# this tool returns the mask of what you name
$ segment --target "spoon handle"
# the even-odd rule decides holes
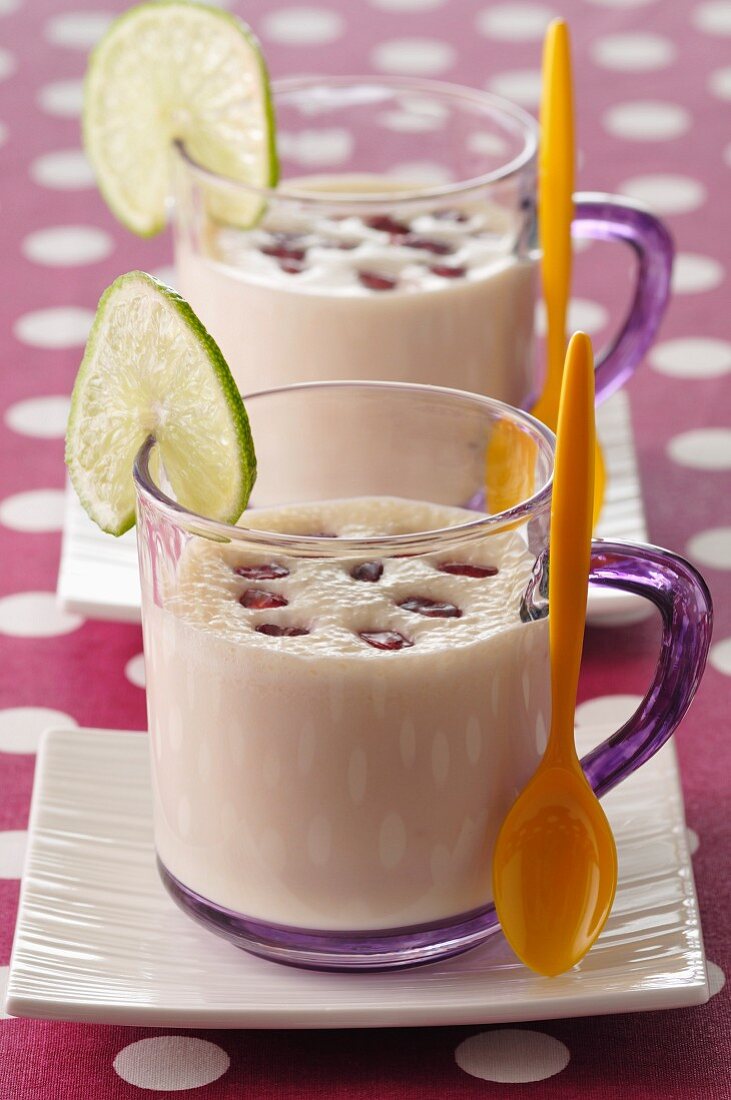
[[[593,354],[590,338],[578,331],[570,341],[566,357],[559,410],[551,518],[549,571],[549,630],[551,661],[552,721],[547,757],[567,761],[576,759],[574,740],[574,715],[585,624],[593,516],[595,443],[594,384]]]

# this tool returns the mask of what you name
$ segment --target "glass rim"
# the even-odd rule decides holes
[[[469,403],[522,426],[550,456],[550,471],[545,481],[532,495],[509,509],[490,515],[476,513],[480,518],[446,527],[398,535],[382,535],[365,538],[324,537],[287,534],[218,521],[191,511],[173,499],[153,481],[149,461],[157,442],[152,434],[148,436],[136,455],[133,468],[133,478],[137,495],[174,522],[185,527],[191,534],[217,542],[264,545],[278,551],[329,558],[353,556],[379,548],[410,551],[421,553],[438,550],[441,546],[475,541],[485,535],[499,533],[526,521],[550,505],[554,473],[555,435],[549,428],[530,414],[496,399],[455,389],[422,384],[378,381],[338,380],[294,384],[255,392],[242,399],[249,404],[260,399],[288,393],[335,390],[399,391],[417,395],[439,395]]]
[[[220,174],[200,164],[187,149],[182,139],[173,140],[173,148],[186,167],[207,182],[258,197],[267,202],[292,202],[302,206],[355,207],[362,209],[389,204],[419,202],[464,196],[488,186],[508,180],[520,172],[536,155],[538,146],[538,123],[529,113],[509,100],[487,91],[454,83],[406,76],[324,76],[291,77],[273,81],[271,86],[275,103],[277,95],[303,90],[320,84],[335,87],[356,84],[378,84],[398,90],[470,101],[511,120],[519,126],[523,137],[523,146],[518,154],[492,171],[463,180],[436,185],[426,185],[413,190],[339,194],[335,192],[314,192],[284,186],[262,187],[242,182]]]

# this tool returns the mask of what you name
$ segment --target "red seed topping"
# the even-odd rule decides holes
[[[411,248],[422,250],[429,251],[437,255],[449,255],[455,251],[455,246],[448,242],[425,238],[410,233],[399,239],[398,243],[402,244]]]
[[[384,567],[381,561],[375,560],[361,563],[351,570],[351,577],[356,580],[360,581],[375,582],[379,581],[384,571]]]
[[[400,633],[395,631],[366,631],[360,632],[359,637],[373,647],[382,650],[387,650],[392,651],[413,646],[413,642]]]
[[[464,277],[468,269],[464,266],[441,264],[436,264],[429,267],[430,271],[437,276],[448,279]]]
[[[395,277],[368,271],[360,270],[358,273],[358,278],[362,285],[371,290],[378,291],[386,291],[394,289],[397,285],[398,281]]]
[[[309,635],[310,631],[306,628],[281,626],[277,624],[267,623],[259,625],[255,628],[257,632],[272,637],[296,637]]]
[[[251,588],[246,590],[240,598],[239,601],[246,609],[259,610],[278,608],[288,605],[288,600],[280,594],[262,589],[255,589]]]
[[[237,575],[247,579],[259,581],[260,580],[284,578],[289,575],[289,570],[285,567],[276,563],[264,563],[256,565],[236,567],[234,571]]]
[[[495,576],[499,571],[497,567],[489,566],[482,566],[469,563],[455,562],[442,562],[437,567],[441,572],[453,575],[460,575],[478,579]]]
[[[437,220],[461,223],[467,222],[469,220],[466,214],[455,208],[445,208],[432,212],[432,217]]]
[[[264,254],[282,260],[302,262],[305,259],[306,249],[293,247],[286,243],[276,243],[262,245],[259,250]]]
[[[285,272],[291,274],[301,273],[307,266],[305,262],[297,259],[283,259],[279,261],[280,268]]]
[[[462,616],[462,611],[454,604],[444,601],[437,601],[424,597],[410,597],[400,602],[398,606],[407,611],[420,614],[429,617],[451,617],[458,618]]]
[[[397,235],[405,234],[409,234],[409,226],[385,214],[370,217],[365,220],[365,224],[369,227],[373,229]]]

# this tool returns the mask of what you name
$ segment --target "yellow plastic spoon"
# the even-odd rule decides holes
[[[542,285],[547,317],[546,372],[543,391],[531,412],[554,432],[556,428],[566,343],[566,321],[571,282],[572,253],[571,244],[575,159],[573,85],[569,31],[565,21],[556,18],[549,26],[545,38],[543,56],[543,87],[540,116],[539,191],[538,203]],[[595,450],[595,482],[593,512],[593,524],[597,522],[603,503],[605,487],[605,472],[602,454],[597,443]]]
[[[583,333],[576,333],[570,342],[566,358],[559,411],[551,519],[549,570],[549,628],[551,671],[552,712],[549,742],[539,767],[507,815],[497,839],[493,862],[493,886],[496,910],[505,935],[519,959],[542,975],[554,976],[572,967],[586,954],[602,930],[614,898],[617,876],[616,850],[609,823],[579,764],[574,741],[574,716],[585,621],[592,525],[594,448],[595,442],[593,357],[590,339]]]

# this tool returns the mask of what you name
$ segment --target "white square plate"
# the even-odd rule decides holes
[[[499,933],[480,947],[451,960],[401,972],[342,974],[301,971],[252,957],[201,928],[174,906],[158,879],[153,852],[147,737],[139,734],[89,730],[60,730],[47,733],[38,758],[27,857],[8,984],[7,1011],[14,1015],[104,1023],[195,1028],[313,1028],[411,1026],[509,1022],[687,1006],[708,1000],[707,975],[674,747],[670,745],[604,800],[619,851],[619,886],[614,908],[601,938],[579,967],[556,979],[539,978],[517,962]],[[582,752],[609,732],[595,728],[581,733]]]
[[[83,511],[73,490],[69,488],[67,492],[58,592],[61,608],[92,618],[140,621],[140,600],[136,540],[134,530],[116,540],[99,530]],[[598,409],[597,426],[604,453],[607,472],[607,492],[598,528],[605,538],[647,542],[647,532],[634,446],[628,398],[621,390]],[[652,613],[650,604],[640,597],[610,589],[593,587],[589,596],[588,621],[595,625],[615,625],[637,621]]]

